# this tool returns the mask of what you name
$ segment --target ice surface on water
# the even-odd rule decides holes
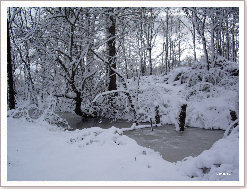
[[[170,125],[168,125],[161,127],[154,127],[154,132],[149,128],[140,129],[131,131],[125,131],[124,134],[136,140],[139,145],[153,149],[161,153],[162,157],[166,160],[172,162],[180,161],[186,157],[191,156],[195,157],[205,150],[209,149],[216,141],[223,137],[224,131],[220,130],[208,130],[197,128],[186,128],[184,132],[177,132],[174,126]]]

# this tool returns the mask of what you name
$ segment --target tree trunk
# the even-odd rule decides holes
[[[206,16],[203,17],[202,20],[197,17],[196,12],[197,11],[196,8],[192,8],[194,9],[193,12],[195,13],[193,13],[195,17],[195,20],[193,20],[194,25],[195,23],[196,29],[202,40],[204,54],[205,56],[207,67],[208,71],[210,67],[210,65],[207,49],[205,34],[204,31],[205,33],[205,28]]]
[[[74,26],[72,25],[70,25],[70,36],[71,34],[70,39],[70,62],[72,62],[73,52],[74,38]]]
[[[236,112],[232,110],[230,110],[231,119],[233,122],[237,120],[238,119],[237,116]],[[234,126],[234,128],[239,124],[237,123],[236,123],[232,126]]]
[[[94,44],[94,40],[93,38],[94,32],[94,28],[95,20],[94,16],[92,17],[87,11],[86,16],[87,22],[86,26],[88,27],[88,30],[86,35],[89,39],[87,43],[88,45],[88,49],[92,49]],[[87,65],[88,65],[94,61],[94,55],[92,51],[88,51],[86,57],[86,61]],[[92,66],[88,66],[88,72],[92,71],[91,70],[90,67]]]
[[[150,75],[154,74],[151,72],[153,72],[152,65],[152,61],[151,57],[152,59],[151,55],[153,55],[151,53],[152,49],[150,44],[150,47],[148,49],[149,55],[149,59],[150,71]]]
[[[208,57],[208,54],[206,44],[206,40],[203,32],[202,39],[203,47],[205,58],[207,65],[207,69],[208,71],[210,67],[209,63],[210,64]]]
[[[81,95],[78,91],[76,94],[76,98],[74,99],[76,103],[75,112],[76,114],[85,118],[85,114],[81,111],[81,106],[82,102]]]
[[[165,58],[166,68],[166,72],[165,72],[167,75],[168,71],[168,24],[169,26],[168,22],[169,20],[168,13],[168,9],[167,7],[166,16],[166,54]]]
[[[149,60],[150,71],[149,75],[152,75],[153,73],[152,58],[152,47],[153,33],[153,29],[154,29],[152,17],[153,17],[153,9],[151,9],[153,8],[149,9],[149,13],[151,14],[151,20],[147,21],[149,22],[148,25],[148,31],[147,40],[148,44]]]
[[[211,26],[211,32],[210,30],[211,40],[211,62],[213,62],[215,58],[215,54],[214,39],[214,31],[213,26]],[[215,23],[213,21],[212,25]]]
[[[180,66],[181,56],[181,39],[180,32],[181,34],[180,27],[180,19],[178,22],[179,26],[178,24],[179,39],[179,40],[178,44],[179,42],[178,47],[178,52],[179,50],[178,55],[179,56],[178,59],[179,62],[178,63]]]
[[[15,92],[14,87],[13,70],[13,65],[11,57],[11,52],[10,35],[10,31],[9,33],[10,27],[8,22],[7,25],[7,69],[8,85],[8,101],[9,109],[15,109]]]
[[[114,69],[116,69],[116,49],[115,45],[116,31],[116,20],[114,15],[111,14],[114,13],[114,8],[111,8],[109,11],[110,15],[109,18],[110,24],[111,22],[109,29],[108,27],[109,39],[110,39],[107,44],[108,44],[109,61],[108,59],[108,61],[110,65],[108,65]],[[111,69],[109,69],[109,80],[110,80],[108,89],[109,91],[118,89],[117,88],[116,81],[116,73]]]
[[[196,39],[195,41],[196,33],[196,28],[194,22],[194,18],[195,20],[194,16],[194,12],[192,12],[192,25],[193,29],[192,33],[193,43],[193,49],[194,57],[194,61],[196,61]]]
[[[164,55],[165,47],[165,43],[163,40],[162,51],[162,58],[161,56],[162,60],[161,58],[162,65],[161,70],[161,74],[163,74],[164,68]]]
[[[126,56],[125,43],[125,39],[123,35],[122,42],[122,46],[124,58],[125,73],[127,80],[128,78],[128,64]]]
[[[197,60],[196,55],[196,43],[195,36],[196,32],[195,34],[195,29],[193,25],[193,47],[194,61],[196,61]]]
[[[223,32],[219,31],[219,55],[222,56],[223,56],[223,49],[222,42],[223,36],[222,38],[222,33]]]
[[[172,31],[173,20],[171,16],[170,21],[170,33],[169,42],[170,46],[169,51],[170,49],[169,54],[169,56],[168,69],[170,73],[171,69],[172,65],[171,66],[172,62],[172,49],[173,43],[171,38],[172,34],[173,29]]]
[[[228,19],[226,22],[226,44],[227,42],[226,47],[226,57],[229,61],[230,47],[230,43],[229,32],[228,23]]]
[[[235,52],[235,43],[234,32],[232,32],[232,61],[235,62],[236,61]]]
[[[156,106],[155,107],[155,121],[156,127],[159,123],[160,125],[160,116],[159,109],[159,105],[158,105]]]
[[[143,37],[144,33],[144,23],[143,18],[144,20],[144,14],[145,8],[142,8],[141,17],[140,33],[139,39],[140,37],[141,48],[144,48],[145,45]],[[144,76],[146,72],[146,51],[142,51],[140,57],[141,55],[140,59],[141,57],[141,75]]]
[[[183,104],[181,107],[181,109],[179,117],[179,129],[180,131],[184,131],[185,122],[186,116],[186,112],[187,104]]]

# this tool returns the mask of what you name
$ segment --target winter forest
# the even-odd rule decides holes
[[[229,181],[239,181],[239,7],[182,7],[178,8],[168,7],[7,7],[7,97],[8,101],[7,120],[7,181]]]

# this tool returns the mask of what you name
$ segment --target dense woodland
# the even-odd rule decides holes
[[[216,66],[219,57],[234,62],[238,62],[239,30],[239,8],[199,8],[149,8],[145,7],[95,8],[74,8],[67,7],[45,8],[31,7],[33,8],[8,8],[8,17],[7,22],[8,30],[7,34],[8,88],[8,109],[14,109],[24,102],[40,107],[47,103],[54,103],[57,111],[67,103],[76,114],[85,118],[98,115],[104,109],[108,109],[107,114],[114,117],[116,110],[121,107],[114,99],[125,97],[126,104],[121,104],[128,107],[133,119],[137,119],[138,99],[140,78],[151,75],[166,75],[175,68],[182,66],[191,66],[198,61],[202,61],[207,67],[208,71]],[[130,90],[128,84],[131,78],[134,82],[134,89]],[[97,103],[99,96],[104,96],[107,101]],[[100,107],[100,103],[105,105]]]

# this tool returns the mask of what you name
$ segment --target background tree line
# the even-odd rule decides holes
[[[92,106],[92,102],[99,93],[110,91],[117,96],[119,85],[124,86],[131,106],[134,112],[134,99],[138,98],[138,91],[134,94],[128,94],[128,79],[136,80],[138,89],[140,77],[155,74],[167,74],[174,68],[203,59],[208,69],[215,66],[216,59],[221,56],[228,60],[238,62],[239,32],[239,8],[205,8],[201,7],[193,8],[169,8],[135,7],[104,8],[60,7],[50,8],[34,7],[8,8],[7,33],[8,101],[9,109],[15,109],[18,102],[25,101],[38,105],[40,102],[44,102],[48,96],[53,96],[60,102],[66,101],[74,105],[74,112],[82,117],[87,117],[87,108]],[[202,58],[197,54],[202,50]]]

